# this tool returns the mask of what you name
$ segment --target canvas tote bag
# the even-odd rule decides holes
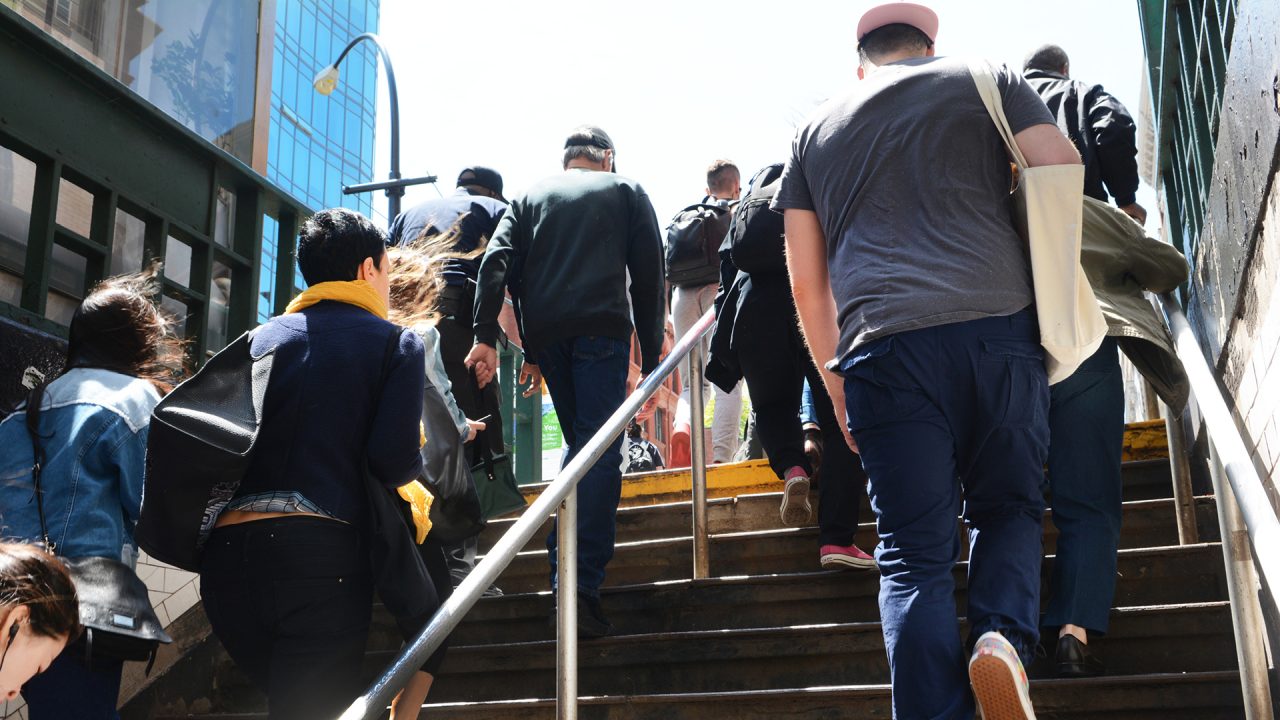
[[[1080,262],[1084,170],[1082,165],[1059,165],[1030,167],[1014,141],[1014,135],[1004,114],[1000,92],[990,66],[983,61],[969,60],[969,69],[981,97],[1018,169],[1018,181],[1014,193],[1015,227],[1029,245],[1035,300],[1049,384],[1064,380],[1099,347],[1107,331],[1106,323]]]

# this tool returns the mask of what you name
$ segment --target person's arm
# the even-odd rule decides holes
[[[813,210],[784,209],[784,219],[787,263],[795,302],[802,332],[815,363],[819,369],[838,418],[843,420],[845,413],[845,399],[843,378],[826,367],[826,363],[836,356],[836,346],[839,335],[836,306],[832,292],[827,263],[826,239],[817,215]],[[857,453],[857,446],[849,432],[846,422],[840,422],[841,428],[851,448]]]
[[[400,343],[391,362],[373,418],[366,452],[370,470],[383,486],[395,489],[417,478],[422,471],[421,442],[421,418],[426,376],[424,348],[421,338],[414,332],[403,332],[400,337]]]
[[[1000,89],[1003,109],[1011,129],[1014,133],[1014,141],[1030,167],[1057,165],[1081,164],[1081,158],[1074,145],[1057,126],[1045,103],[1021,74],[1010,71],[1006,66],[996,70],[996,81]]]
[[[472,437],[471,426],[464,412],[460,409],[452,392],[452,387],[445,368],[439,345],[439,332],[433,326],[422,327],[420,333],[424,346],[426,383],[439,391],[444,400],[445,405],[463,442],[469,441]]]
[[[1098,85],[1089,93],[1088,124],[1094,138],[1100,176],[1118,206],[1128,214],[1133,215],[1127,208],[1136,206],[1136,194],[1139,184],[1139,178],[1136,157],[1136,126],[1126,107]],[[1145,221],[1145,210],[1142,215]]]
[[[1069,139],[1054,124],[1037,124],[1016,133],[1014,137],[1015,142],[1025,158],[1029,167],[1076,164],[1081,164],[1080,155]]]
[[[500,330],[498,319],[504,302],[509,269],[515,258],[516,235],[520,229],[516,214],[516,206],[512,204],[498,222],[498,227],[488,244],[478,271],[473,318],[475,344],[465,360],[466,366],[475,370],[478,383],[482,389],[495,377],[498,365],[496,346]]]
[[[133,433],[123,419],[117,418],[113,422],[113,426],[103,437],[111,439],[108,451],[116,467],[119,481],[118,496],[125,527],[131,536],[139,518],[142,499],[145,473],[145,458],[147,438],[149,428],[145,427]]]
[[[657,367],[661,359],[666,311],[664,291],[664,259],[661,237],[655,212],[647,195],[636,185],[633,198],[627,244],[627,267],[630,274],[632,310],[642,357],[641,375],[647,375]]]

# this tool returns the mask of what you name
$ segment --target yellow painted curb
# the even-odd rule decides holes
[[[691,499],[691,482],[688,467],[623,476],[620,507],[630,507],[687,501]],[[782,491],[782,482],[771,470],[766,460],[753,460],[743,462],[709,466],[707,472],[708,498],[735,497],[741,495]],[[1125,462],[1168,458],[1167,438],[1163,419],[1128,424],[1125,433],[1122,458]],[[521,491],[530,502],[539,495],[547,484],[540,483],[522,486]]]

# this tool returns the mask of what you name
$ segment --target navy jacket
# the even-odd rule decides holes
[[[296,492],[333,517],[358,525],[364,525],[366,497],[362,478],[366,461],[371,474],[390,489],[415,480],[421,472],[420,427],[425,380],[424,345],[416,333],[404,332],[391,359],[382,393],[375,394],[389,337],[396,326],[360,308],[336,301],[325,301],[296,313],[278,316],[259,328],[253,339],[252,352],[256,356],[275,348],[274,371],[264,399],[263,420],[251,464],[235,497],[272,492]]]
[[[469,252],[478,248],[492,236],[507,206],[502,201],[484,196],[472,195],[460,187],[454,195],[422,202],[401,213],[392,223],[389,230],[389,245],[399,245],[414,241],[424,234],[428,237],[444,233],[461,219],[459,241],[451,248],[456,252]],[[465,286],[468,280],[475,281],[477,274],[480,258],[468,259],[450,259],[445,262],[442,273],[446,283],[452,286]]]

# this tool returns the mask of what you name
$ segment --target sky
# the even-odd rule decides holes
[[[401,107],[401,166],[403,176],[437,174],[439,185],[409,188],[403,206],[452,191],[458,173],[469,164],[489,165],[504,175],[506,196],[513,197],[541,178],[559,172],[564,137],[579,124],[598,124],[614,138],[619,172],[640,182],[650,195],[662,227],[683,207],[702,199],[706,167],[717,158],[729,158],[741,168],[744,183],[758,168],[786,160],[795,130],[819,103],[857,83],[855,25],[872,0],[815,0],[718,2],[655,0],[639,3],[593,0],[446,2],[383,0],[380,35],[394,62]],[[1027,52],[1044,43],[1056,43],[1067,49],[1073,78],[1103,85],[1138,116],[1144,57],[1136,0],[1080,0],[1070,6],[1043,0],[939,0],[928,4],[939,14],[938,55],[977,55],[1019,67]],[[389,167],[389,133],[385,84],[380,76],[375,178],[385,178]],[[1148,231],[1158,228],[1154,191],[1144,185],[1137,200],[1149,210]],[[385,197],[375,198],[377,213],[385,213]]]

